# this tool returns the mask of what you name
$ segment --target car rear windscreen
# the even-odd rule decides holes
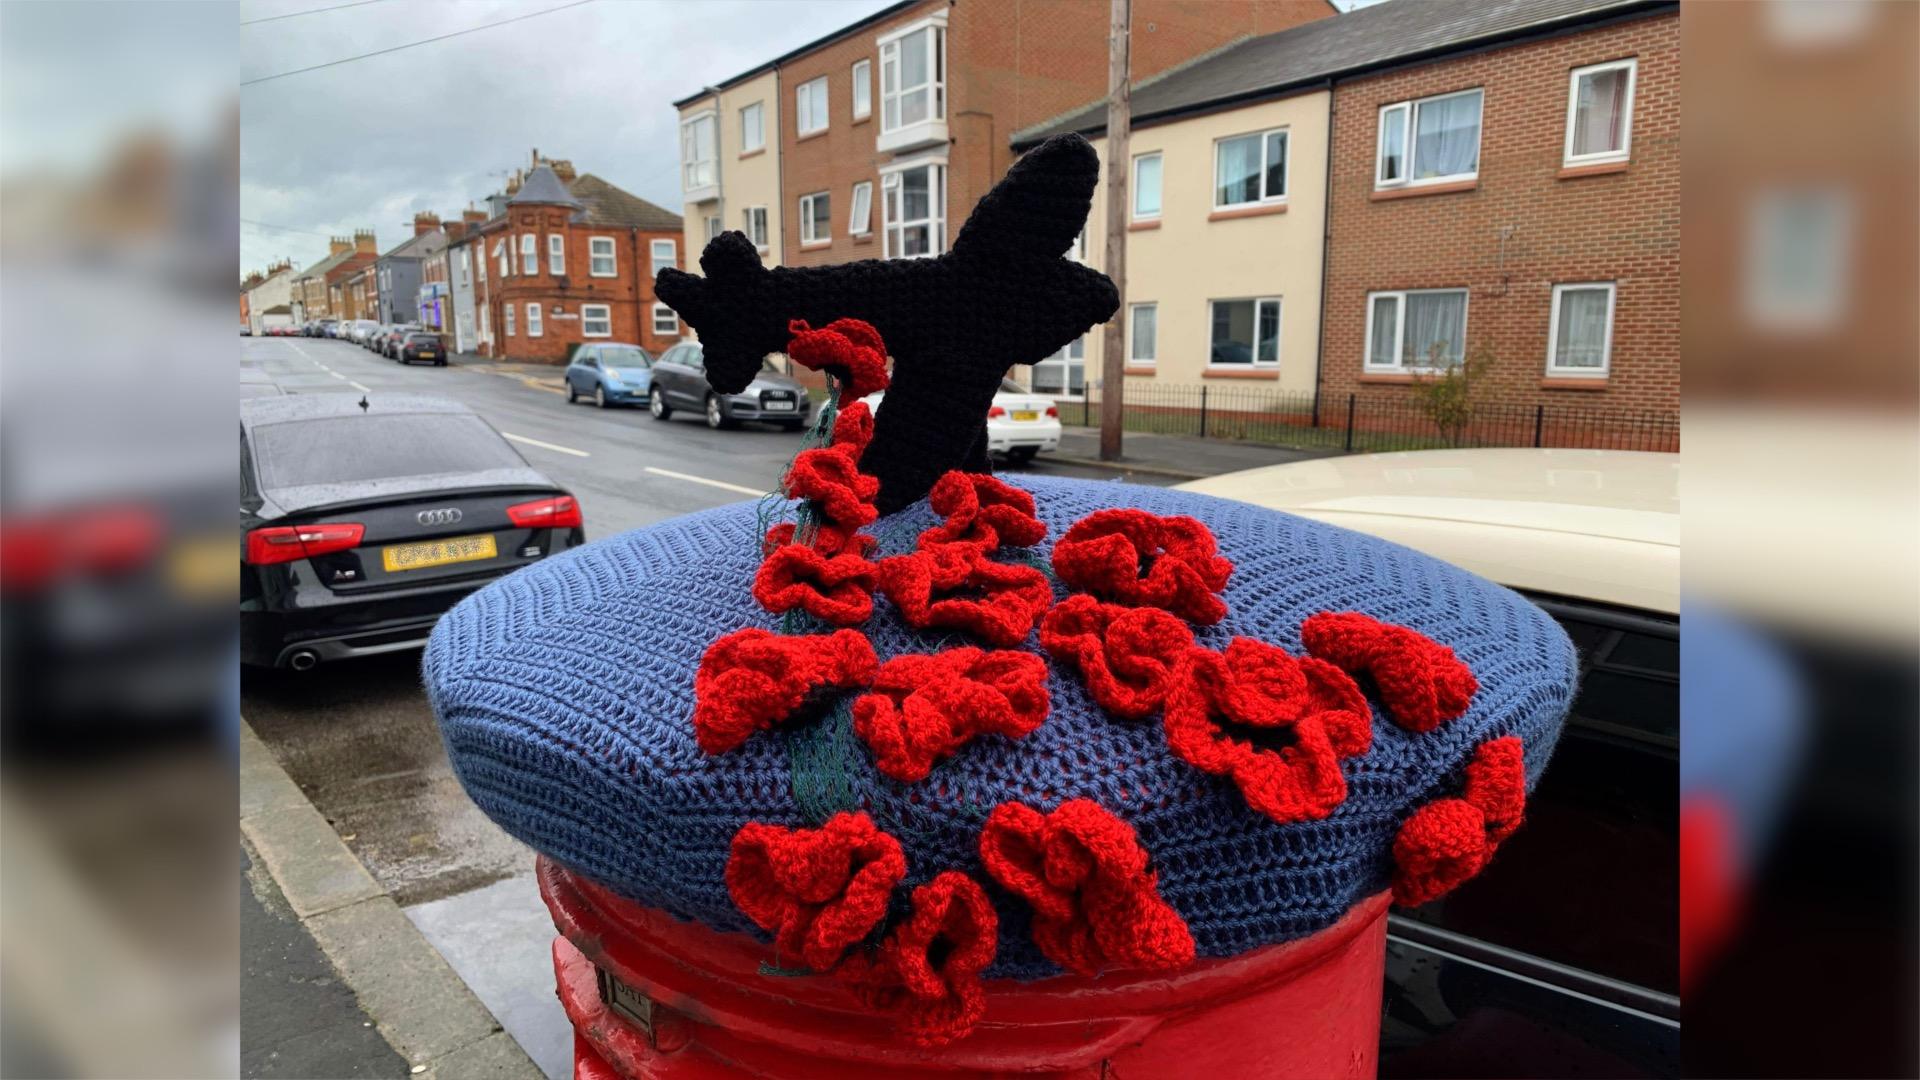
[[[398,414],[381,416],[338,417],[271,424],[253,429],[253,443],[263,489],[276,489],[318,484],[348,483],[526,466],[515,450],[477,416],[457,414]]]

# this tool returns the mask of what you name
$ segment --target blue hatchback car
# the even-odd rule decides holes
[[[604,408],[616,405],[644,404],[647,400],[652,383],[653,357],[644,349],[634,344],[605,343],[582,346],[577,350],[565,373],[568,403],[585,398]]]

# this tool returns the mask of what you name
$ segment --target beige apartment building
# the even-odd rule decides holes
[[[1189,386],[1219,379],[1309,396],[1314,390],[1319,332],[1330,93],[1319,90],[1257,104],[1144,126],[1132,132],[1125,297],[1128,382],[1134,384],[1166,383]],[[1032,371],[1033,390],[1077,396],[1087,378],[1097,378],[1104,354],[1103,325]],[[1107,139],[1099,134],[1092,141],[1102,160],[1102,176],[1079,255],[1097,268],[1105,259]]]
[[[683,266],[698,273],[698,257],[708,240],[726,230],[740,230],[756,242],[766,266],[780,265],[783,212],[780,167],[781,98],[776,68],[768,64],[677,102],[681,124],[681,164],[684,205]]]

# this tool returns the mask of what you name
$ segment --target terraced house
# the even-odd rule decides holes
[[[295,321],[340,317],[346,303],[341,287],[345,279],[374,261],[378,256],[376,235],[373,229],[359,229],[350,237],[331,237],[329,255],[297,274],[292,283],[292,303]]]
[[[1553,442],[1552,422],[1594,405],[1666,415],[1679,408],[1679,5],[1657,0],[1396,0],[1243,42],[1133,90],[1125,328],[1129,401],[1170,408],[1255,407],[1313,423],[1350,408],[1364,415],[1408,414],[1409,384],[1474,355],[1488,360],[1476,393],[1486,416],[1534,417],[1533,438]],[[1071,395],[1086,390],[1088,356],[1098,367],[1104,327],[1034,371],[1034,388]],[[1013,146],[1022,151],[1061,131],[1081,131],[1104,149],[1105,101],[1094,97],[1066,116],[1014,133]],[[1104,191],[1096,195],[1090,234],[1104,235]],[[1271,388],[1253,406],[1246,386]]]
[[[564,364],[577,344],[599,340],[638,344],[657,356],[682,339],[682,327],[673,311],[655,300],[652,281],[659,268],[680,265],[681,217],[641,199],[592,174],[576,174],[569,161],[542,158],[535,151],[529,169],[512,177],[503,198],[489,201],[495,215],[472,231],[460,250],[471,254],[479,349],[485,355],[528,361]]]

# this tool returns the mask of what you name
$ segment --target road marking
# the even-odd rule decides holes
[[[761,496],[768,493],[765,491],[694,475],[648,466],[643,468],[645,472],[656,475],[704,485],[751,496]]]
[[[345,380],[346,376],[338,371],[334,371],[331,369],[327,369],[329,373],[335,378]]]
[[[511,433],[507,432],[500,432],[504,437],[510,440],[538,447],[552,451],[585,458],[592,456],[589,452],[578,450]]]
[[[359,390],[364,393],[370,393],[371,389],[368,387],[355,381],[349,380],[349,385]]]
[[[539,390],[543,390],[557,394],[563,395],[567,392],[562,388],[546,385],[539,382],[533,377],[529,377],[519,380],[525,385],[531,388]],[[514,377],[510,375],[506,377]]]

